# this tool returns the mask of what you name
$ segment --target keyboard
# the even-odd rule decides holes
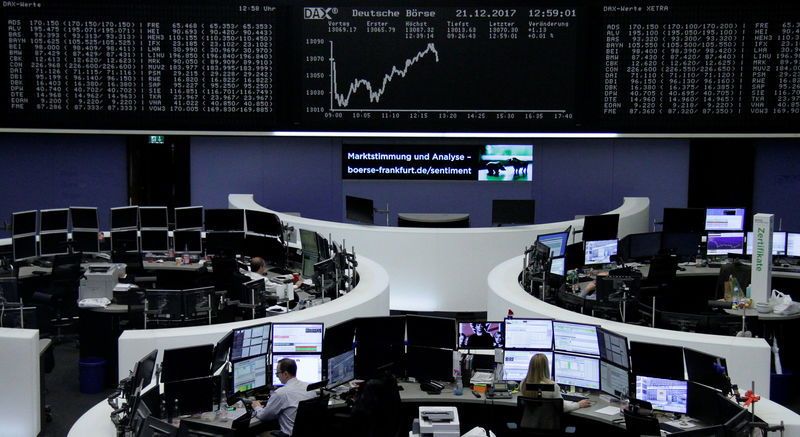
[[[661,422],[663,423],[659,423],[659,425],[660,429],[669,433],[674,433],[684,431],[684,429],[671,425]]]
[[[568,394],[562,393],[562,398],[569,401],[578,402],[585,399],[589,399],[585,396],[574,394]]]

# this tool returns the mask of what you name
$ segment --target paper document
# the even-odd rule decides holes
[[[606,407],[596,410],[595,413],[603,414],[606,415],[616,415],[620,413],[620,408],[617,406],[606,406]]]
[[[488,384],[492,383],[492,374],[489,372],[477,372],[471,377],[470,382],[473,384]]]

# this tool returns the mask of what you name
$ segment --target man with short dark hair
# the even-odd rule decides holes
[[[282,358],[277,364],[276,375],[284,386],[276,390],[270,397],[267,403],[263,408],[259,402],[253,402],[252,406],[256,411],[256,416],[260,421],[265,421],[277,419],[280,426],[280,430],[283,435],[290,436],[293,430],[297,409],[299,402],[316,396],[316,392],[307,390],[308,383],[296,379],[297,366],[294,360],[287,358]]]

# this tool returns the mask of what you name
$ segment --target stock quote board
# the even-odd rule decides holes
[[[0,123],[0,129],[169,130],[196,132],[446,132],[787,133],[796,132],[800,116],[800,7],[785,2],[608,0],[456,2],[323,2],[309,3],[261,0],[141,2],[55,0],[11,1],[2,1]]]

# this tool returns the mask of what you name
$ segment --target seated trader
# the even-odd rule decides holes
[[[555,390],[551,392],[542,391],[542,398],[561,398],[560,388],[557,383],[549,379],[549,367],[547,355],[541,354],[535,354],[531,359],[529,363],[529,369],[525,378],[521,383],[521,392],[523,396],[530,397],[537,397],[537,392],[526,390],[526,383],[539,384],[552,384]],[[578,402],[564,400],[564,413],[576,410],[580,408],[588,408],[591,404],[587,398]],[[523,414],[522,422],[526,423],[526,418]],[[530,424],[526,426],[537,426],[534,424]],[[525,413],[529,412],[526,409]]]
[[[250,261],[250,271],[242,270],[241,272],[247,276],[252,280],[261,279],[265,279],[266,263],[262,258],[258,257],[253,257]]]
[[[283,358],[277,364],[276,375],[284,386],[277,389],[270,397],[266,405],[262,407],[258,401],[252,403],[257,418],[262,421],[267,421],[277,419],[280,426],[281,435],[290,436],[293,430],[297,409],[299,402],[316,396],[316,392],[307,390],[308,383],[296,379],[297,366],[294,360],[287,358]]]

